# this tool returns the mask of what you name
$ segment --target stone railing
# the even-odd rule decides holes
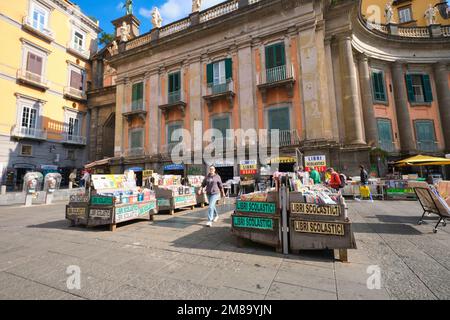
[[[188,18],[166,26],[161,28],[160,30],[159,37],[164,37],[169,35],[186,29],[190,27],[191,23],[190,19]]]
[[[136,38],[126,43],[126,50],[130,50],[139,47],[148,43],[151,41],[151,34],[149,33],[145,35],[144,35],[141,37]]]
[[[249,0],[248,4],[249,2],[249,5],[257,3],[261,1],[262,0]]]
[[[430,33],[428,28],[424,27],[399,27],[398,30],[398,36],[404,37],[419,38],[428,38],[430,37]]]
[[[236,10],[239,8],[239,1],[237,0],[233,0],[220,5],[214,7],[200,14],[200,23],[202,23],[216,18],[220,16],[222,16]]]

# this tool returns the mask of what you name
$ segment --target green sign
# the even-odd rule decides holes
[[[242,212],[260,213],[265,214],[275,214],[276,212],[276,204],[274,203],[258,202],[253,202],[240,201],[236,202],[236,210]]]
[[[189,195],[185,196],[176,196],[174,200],[175,204],[185,204],[183,203],[189,204],[193,203],[196,204],[196,197],[195,199],[194,195]]]
[[[113,198],[111,197],[105,197],[93,196],[91,199],[91,204],[94,205],[113,205]]]
[[[116,223],[125,221],[133,219],[143,215],[146,215],[150,210],[155,209],[156,205],[156,204],[153,200],[152,202],[141,205],[137,204],[134,204],[116,208],[116,213],[115,211],[116,219]]]
[[[387,188],[387,193],[390,194],[394,195],[395,194],[401,195],[410,194],[414,194],[414,189],[410,188],[389,188],[388,190]]]
[[[160,199],[157,200],[159,208],[160,207],[169,207],[170,205],[170,199],[162,199],[164,198]]]
[[[233,216],[233,227],[246,228],[258,229],[267,230],[273,230],[273,220],[271,219],[256,217],[237,216]]]

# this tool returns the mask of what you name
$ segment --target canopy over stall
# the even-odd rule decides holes
[[[429,156],[423,155],[419,155],[398,161],[394,165],[402,167],[407,166],[433,166],[450,165],[450,159]]]

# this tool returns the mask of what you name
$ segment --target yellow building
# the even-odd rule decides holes
[[[401,26],[422,27],[428,26],[428,24],[425,13],[431,4],[437,10],[435,24],[448,24],[448,20],[446,18],[448,15],[446,1],[444,0],[393,0],[395,1],[387,0],[362,0],[362,15],[367,18],[371,17],[375,19],[377,14],[379,14],[381,20],[376,22],[383,24],[387,23],[385,14],[386,4],[393,2],[392,3],[393,15],[392,22]]]
[[[89,120],[86,104],[86,92],[90,85],[90,56],[97,51],[97,36],[100,31],[98,22],[84,15],[76,5],[67,0],[22,0],[0,2],[0,27],[3,47],[0,51],[0,89],[1,105],[0,128],[0,169],[1,185],[6,184],[10,189],[21,186],[23,176],[26,171],[34,170],[46,172],[56,170],[63,172],[63,178],[67,178],[69,171],[83,166],[86,161],[86,138],[88,134]]]

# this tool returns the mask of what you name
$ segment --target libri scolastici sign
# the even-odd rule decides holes
[[[276,207],[275,203],[261,202],[236,201],[236,209],[237,211],[246,212],[256,213],[271,214],[275,214],[276,212]]]
[[[341,210],[339,205],[330,205],[322,206],[314,204],[302,203],[291,203],[291,213],[308,215],[312,215],[335,216],[340,216],[341,214]]]
[[[273,223],[273,219],[267,218],[258,217],[238,216],[233,216],[233,225],[234,227],[245,228],[254,229],[269,230],[273,230],[274,226]]]
[[[134,219],[143,216],[147,215],[150,211],[156,208],[156,204],[155,202],[151,202],[151,203],[142,204],[142,205],[137,204],[129,205],[121,207],[116,208],[115,215],[115,222],[117,223],[126,221]]]

